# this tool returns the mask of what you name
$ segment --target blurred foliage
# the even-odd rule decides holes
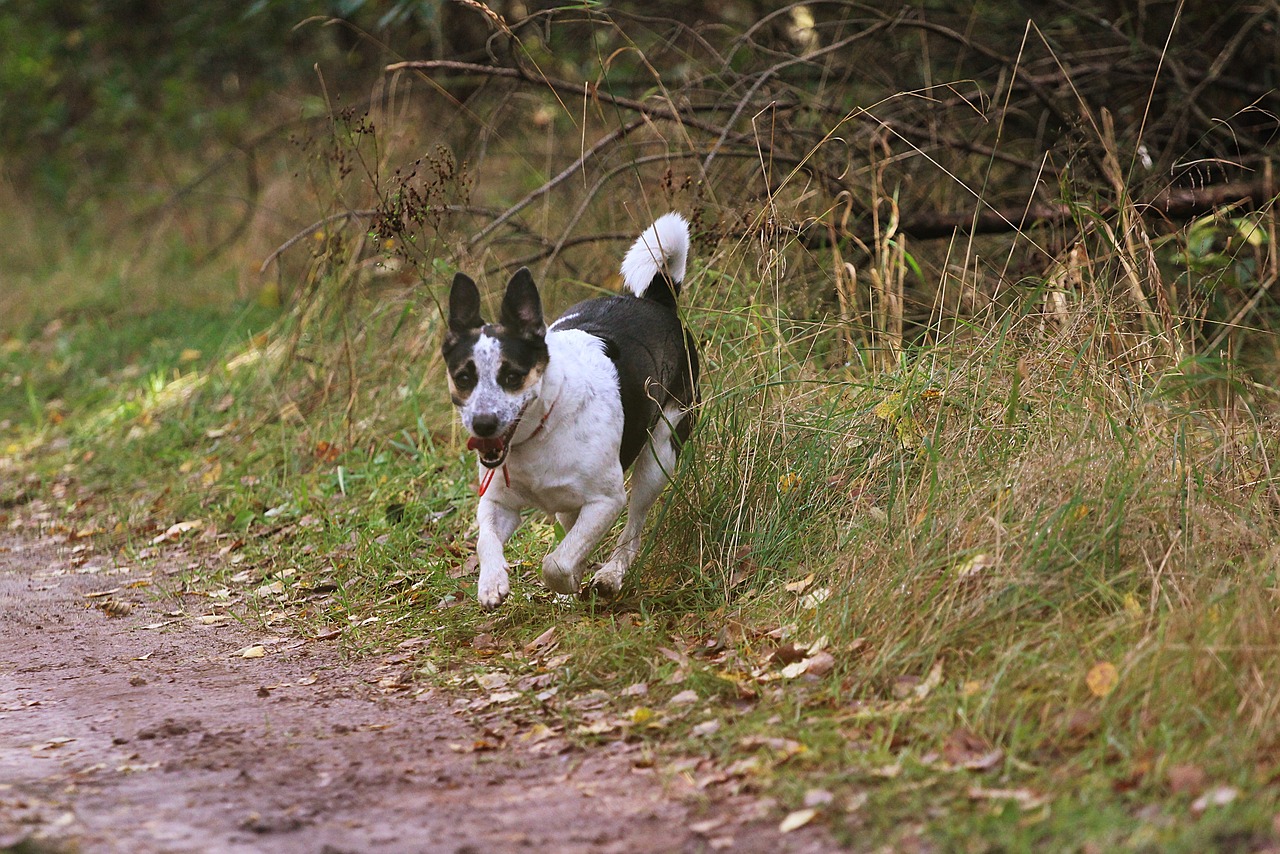
[[[315,78],[316,66],[336,92],[362,93],[380,69],[368,52],[369,42],[413,52],[438,42],[440,0],[383,2],[294,0],[260,0],[222,4],[161,2],[157,0],[76,0],[64,2],[0,0],[0,150],[9,178],[63,201],[86,176],[119,177],[159,147],[197,152],[206,145],[235,145],[268,122],[286,118],[278,97],[301,85],[313,92],[320,88]]]
[[[113,175],[158,144],[193,150],[212,141],[234,145],[269,121],[287,117],[271,98],[293,91],[319,92],[317,68],[329,98],[363,99],[384,61],[402,58],[450,58],[510,65],[510,41],[496,37],[500,15],[520,38],[518,52],[555,72],[595,79],[607,65],[610,87],[650,89],[645,68],[658,68],[673,81],[686,80],[735,99],[735,74],[750,74],[761,61],[778,64],[766,88],[782,107],[799,94],[798,130],[804,131],[805,91],[818,100],[818,112],[864,104],[881,93],[927,88],[943,80],[972,80],[980,90],[999,92],[1011,58],[1028,52],[1020,90],[1049,105],[1008,103],[1007,120],[1025,125],[1041,145],[1080,132],[1063,121],[1074,95],[1053,77],[1067,78],[1089,103],[1115,112],[1122,139],[1144,121],[1160,132],[1161,150],[1151,152],[1159,168],[1195,158],[1249,155],[1274,144],[1278,54],[1275,11],[1245,2],[1185,6],[1173,2],[971,3],[935,0],[913,10],[896,3],[632,2],[566,4],[494,0],[484,5],[438,0],[247,0],[226,4],[183,4],[144,0],[0,1],[0,148],[11,173],[63,198],[85,170]],[[827,58],[824,50],[866,28],[881,32]],[[990,104],[961,96],[957,107],[985,114]],[[711,45],[721,72],[702,66],[698,56]],[[1176,37],[1165,46],[1170,27],[1180,14]],[[1231,122],[1205,122],[1208,113]]]

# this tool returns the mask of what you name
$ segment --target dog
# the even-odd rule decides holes
[[[605,595],[616,595],[639,550],[645,517],[670,478],[679,450],[690,434],[698,395],[699,364],[694,341],[678,317],[677,300],[686,270],[689,247],[689,223],[676,212],[659,217],[631,246],[620,266],[627,293],[579,302],[546,328],[539,292],[527,267],[519,269],[508,282],[497,323],[485,323],[476,282],[461,272],[455,275],[449,294],[448,325],[442,346],[451,398],[469,435],[467,448],[478,452],[479,493],[477,554],[479,559],[478,602],[486,610],[496,609],[511,592],[504,546],[520,524],[522,510],[533,507],[554,515],[566,533],[542,563],[543,584],[557,593],[572,594],[580,591],[588,558],[626,506],[627,522],[607,562],[594,573],[591,585]],[[634,463],[629,500],[623,475]]]

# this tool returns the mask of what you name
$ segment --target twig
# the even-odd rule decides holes
[[[367,219],[375,216],[380,212],[376,209],[364,209],[360,210],[350,210],[331,215],[309,225],[295,234],[279,246],[264,260],[259,269],[259,274],[264,273],[271,264],[282,254],[294,245],[318,229],[338,220],[344,220]]]
[[[561,183],[574,175],[586,162],[608,146],[623,138],[644,124],[644,119],[640,118],[623,125],[600,139],[563,171],[528,194],[493,220],[468,240],[468,246],[473,246],[491,233],[520,211],[549,192]]]

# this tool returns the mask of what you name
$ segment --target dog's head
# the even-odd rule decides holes
[[[470,437],[467,448],[479,451],[480,462],[491,469],[503,464],[521,417],[528,405],[538,398],[548,358],[542,309],[537,288],[527,267],[519,269],[509,281],[497,324],[487,324],[481,315],[479,290],[473,280],[461,273],[456,274],[450,290],[448,328],[442,347],[452,400]]]

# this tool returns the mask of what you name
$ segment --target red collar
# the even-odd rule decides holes
[[[541,432],[559,399],[558,395],[556,399],[548,406],[535,429],[522,443],[530,440]],[[488,469],[482,477],[478,489],[478,495],[482,498],[492,482],[496,469]],[[510,487],[510,477],[507,464],[505,459],[501,466],[506,487]],[[511,435],[514,436],[519,426],[519,417]]]

